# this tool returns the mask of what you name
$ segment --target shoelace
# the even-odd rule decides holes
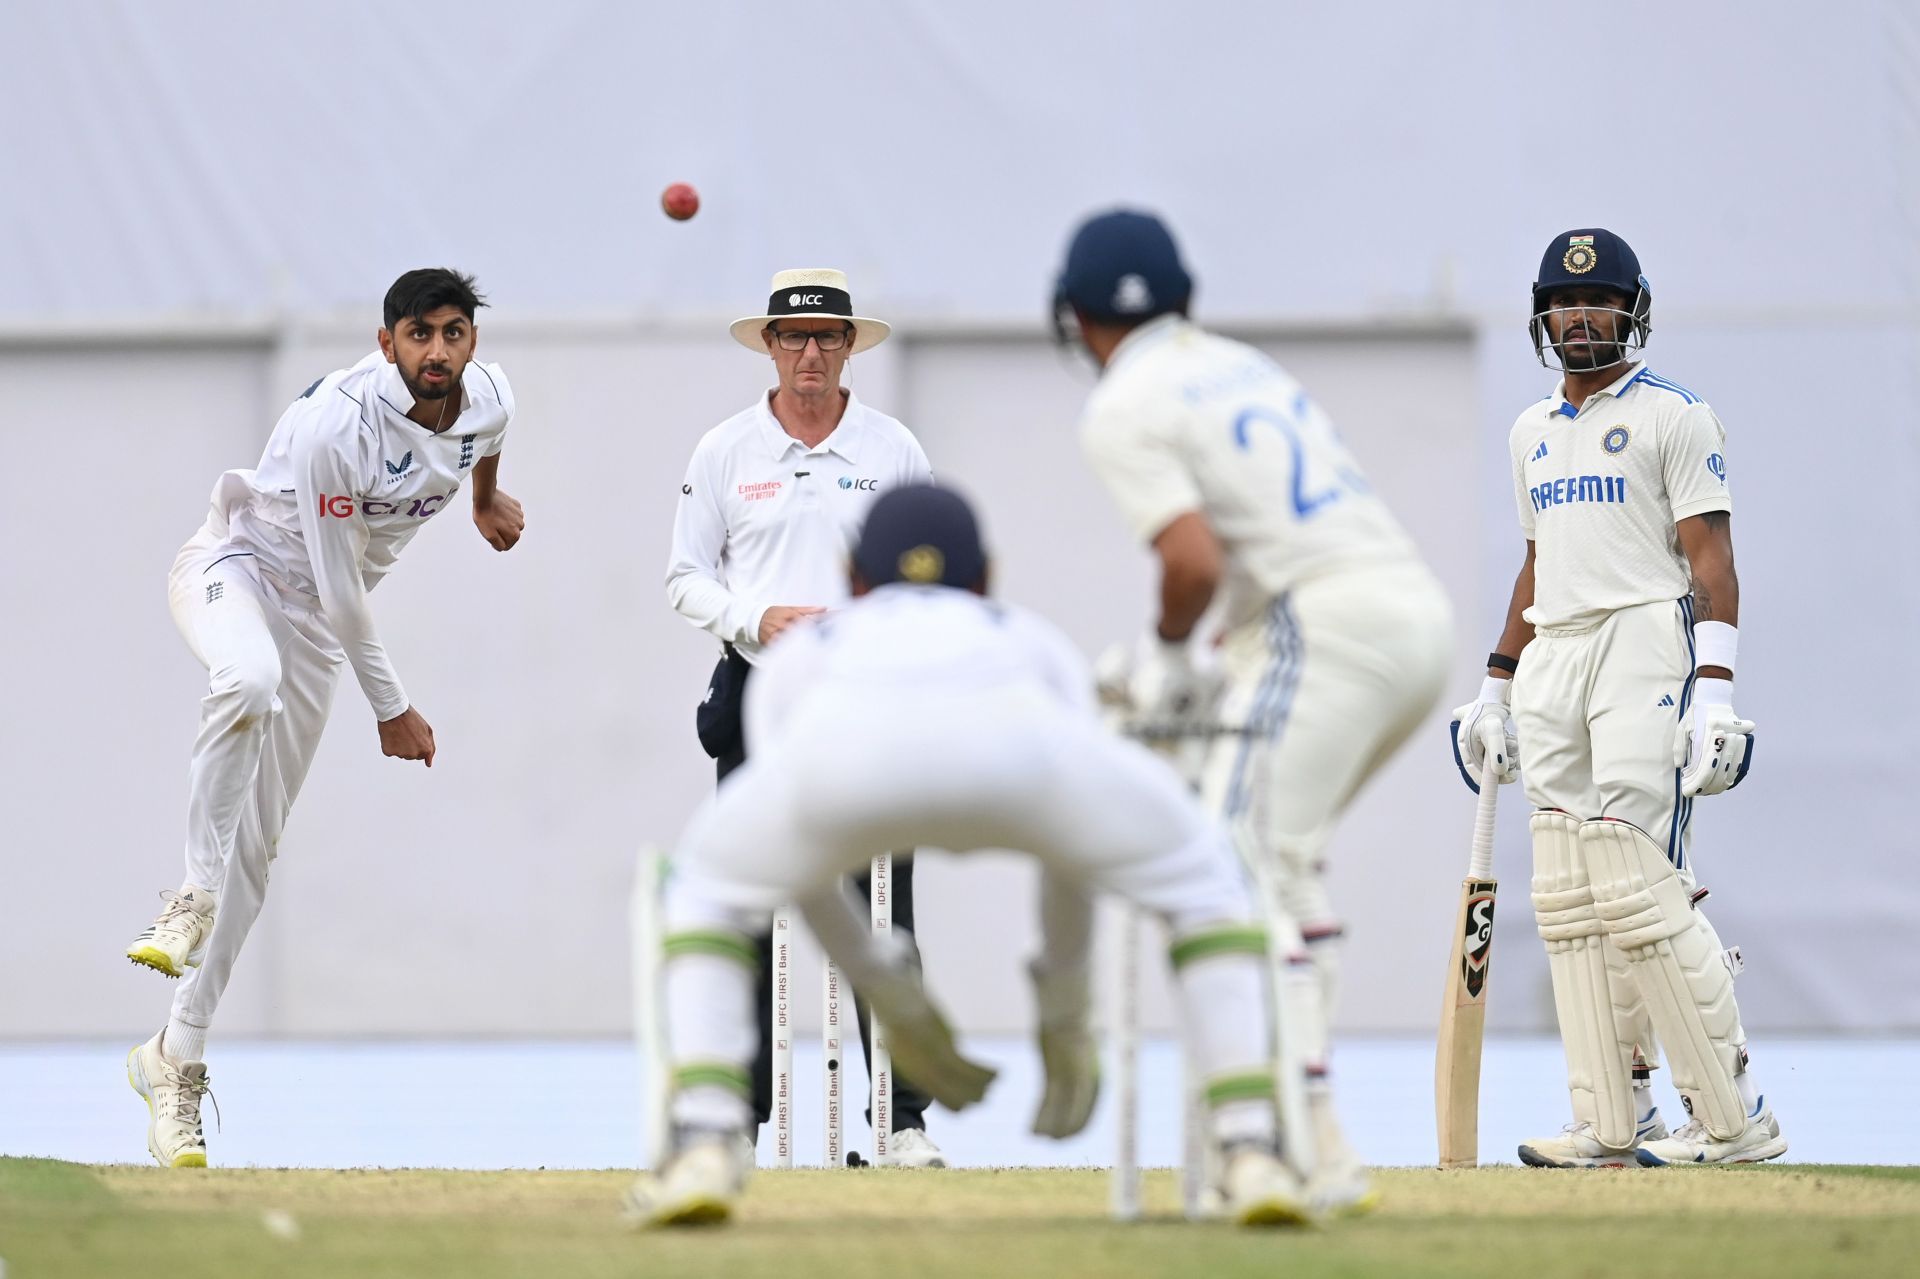
[[[1703,1120],[1693,1118],[1677,1132],[1672,1135],[1675,1140],[1684,1141],[1697,1140],[1706,1133],[1706,1126]]]
[[[174,927],[179,916],[183,914],[197,914],[192,906],[186,903],[176,890],[161,890],[160,895],[166,906],[156,924],[156,928]]]
[[[204,1077],[196,1082],[170,1062],[164,1062],[164,1077],[167,1084],[178,1090],[174,1101],[172,1118],[182,1123],[191,1123],[197,1136],[201,1136],[202,1130],[199,1099],[203,1095],[212,1101],[216,1114],[216,1132],[223,1131],[222,1117],[218,1103],[210,1088],[210,1079]]]

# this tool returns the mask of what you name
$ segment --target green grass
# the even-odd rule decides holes
[[[1377,1175],[1386,1203],[1376,1215],[1311,1231],[1253,1232],[1177,1221],[1171,1173],[1148,1176],[1149,1221],[1124,1227],[1105,1220],[1106,1175],[1078,1170],[763,1172],[755,1176],[738,1220],[730,1227],[685,1233],[632,1233],[616,1207],[630,1175],[622,1172],[527,1172],[179,1170],[0,1159],[0,1251],[8,1278],[178,1273],[196,1279],[224,1276],[700,1276],[704,1279],[936,1279],[940,1276],[1376,1276],[1564,1276],[1737,1275],[1747,1279],[1843,1272],[1877,1276],[1920,1273],[1920,1170],[1814,1166],[1575,1173],[1492,1168],[1469,1171],[1387,1170]],[[268,1229],[275,1213],[297,1222],[296,1239]]]

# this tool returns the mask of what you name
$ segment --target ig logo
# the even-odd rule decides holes
[[[1720,482],[1725,483],[1726,477],[1726,469],[1724,458],[1719,453],[1712,453],[1706,461],[1706,467]]]

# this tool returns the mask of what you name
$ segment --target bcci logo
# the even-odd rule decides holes
[[[1597,256],[1594,246],[1594,236],[1570,236],[1569,245],[1563,256],[1563,267],[1569,274],[1581,275],[1591,272],[1597,264]]]
[[[1617,425],[1606,433],[1603,439],[1603,448],[1609,455],[1616,455],[1622,453],[1628,445],[1630,438],[1630,433],[1624,425]]]
[[[1153,307],[1154,301],[1150,287],[1144,277],[1135,273],[1128,273],[1118,280],[1112,300],[1114,313],[1123,315],[1144,313]]]

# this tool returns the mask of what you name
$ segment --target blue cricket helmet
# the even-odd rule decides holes
[[[899,582],[973,589],[983,585],[988,561],[976,517],[967,501],[952,489],[931,484],[915,484],[887,490],[871,506],[852,557],[853,566],[871,587]]]
[[[1116,209],[1087,218],[1074,233],[1056,283],[1054,305],[1056,327],[1064,337],[1065,311],[1076,310],[1100,322],[1138,323],[1169,312],[1185,312],[1195,287],[1169,229],[1158,217],[1138,210]]]
[[[1547,361],[1549,342],[1545,321],[1547,295],[1555,289],[1580,287],[1611,289],[1629,300],[1625,308],[1613,310],[1624,319],[1618,364],[1633,358],[1645,345],[1650,332],[1651,288],[1630,245],[1616,233],[1598,227],[1574,229],[1555,237],[1546,250],[1531,291],[1532,311],[1529,326],[1538,358],[1549,368],[1557,367]]]

